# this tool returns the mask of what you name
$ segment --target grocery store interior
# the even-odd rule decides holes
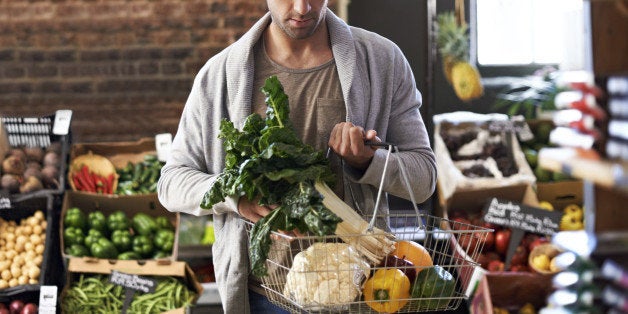
[[[438,176],[435,192],[423,204],[389,195],[389,241],[372,234],[373,223],[362,217],[365,230],[355,238],[391,242],[395,249],[369,260],[347,234],[331,239],[275,233],[265,265],[274,271],[262,280],[262,287],[273,305],[293,313],[628,313],[628,39],[628,0],[328,0],[328,8],[348,24],[380,34],[398,46],[407,60],[423,100],[420,110],[434,153]],[[224,313],[213,266],[212,245],[216,239],[212,215],[196,216],[167,210],[159,201],[156,187],[195,77],[206,61],[239,39],[269,10],[264,0],[16,0],[0,2],[0,153],[3,157],[0,192],[0,314],[61,313]],[[317,249],[335,259],[346,258],[351,268],[317,269],[300,254],[315,254]],[[354,282],[343,288],[342,279]]]

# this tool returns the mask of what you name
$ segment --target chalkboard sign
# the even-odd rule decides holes
[[[557,211],[551,211],[540,209],[509,201],[499,200],[493,197],[487,204],[485,210],[484,220],[490,223],[534,233],[549,235],[556,233],[559,229],[560,221],[562,217],[562,213]]]
[[[145,293],[154,293],[158,281],[144,277],[141,277],[137,275],[129,274],[124,273],[113,270],[109,278],[109,282],[113,284],[122,286],[126,288]]]
[[[510,228],[512,231],[505,260],[505,268],[508,269],[517,246],[520,242],[525,232],[529,232],[548,235],[556,233],[559,229],[560,221],[562,217],[562,213],[557,211],[551,211],[532,207],[510,201],[493,198],[487,202],[485,209],[484,221],[490,223]]]

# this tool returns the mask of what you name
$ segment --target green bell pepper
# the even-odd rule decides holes
[[[129,251],[132,247],[132,236],[129,230],[116,230],[112,233],[111,238],[111,240],[115,247],[121,252]]]
[[[77,207],[72,207],[67,210],[63,220],[65,229],[69,227],[74,227],[78,228],[82,230],[86,230],[87,226],[87,219],[85,214]]]
[[[154,218],[146,214],[142,213],[138,213],[133,216],[132,221],[132,227],[136,234],[145,235],[152,235],[157,229],[157,224]]]
[[[78,244],[73,244],[69,246],[66,246],[65,253],[68,255],[79,257],[88,256],[90,255],[90,251],[84,245]]]
[[[83,233],[82,229],[81,229],[77,227],[68,227],[64,229],[64,243],[66,247],[75,244],[84,244],[85,237]]]
[[[173,231],[164,229],[159,229],[161,230],[158,230],[154,238],[154,244],[156,248],[156,249],[167,252],[171,252],[173,248],[174,243],[175,235]]]
[[[141,256],[138,254],[132,251],[127,251],[118,255],[117,259],[120,260],[137,260],[141,259]]]
[[[87,247],[91,247],[92,244],[98,241],[98,239],[102,238],[104,237],[103,233],[98,230],[94,229],[90,229],[88,232],[86,237],[85,238],[84,243]]]
[[[160,229],[174,230],[175,229],[169,218],[168,218],[164,216],[159,216],[155,218],[155,221],[157,225],[157,228]]]
[[[107,220],[105,216],[102,212],[98,211],[93,212],[89,213],[87,218],[88,226],[90,229],[94,229],[99,231],[103,234],[107,234],[108,227],[107,226]]]
[[[94,257],[106,259],[114,259],[118,257],[118,252],[116,248],[110,240],[106,238],[102,237],[97,240],[97,241],[90,246],[90,251]]]
[[[456,284],[452,274],[439,265],[435,265],[435,266],[423,269],[419,273],[411,290],[412,298],[418,298],[421,306],[430,310],[434,310],[446,307],[451,299],[455,292]]]
[[[149,257],[152,255],[154,247],[151,238],[148,236],[142,235],[138,235],[133,238],[132,250],[136,253],[143,257]]]
[[[154,259],[158,259],[170,257],[172,255],[171,252],[157,251],[156,251],[152,258]]]
[[[110,231],[121,230],[128,230],[130,226],[130,222],[126,214],[122,211],[116,211],[108,216],[107,219],[107,224],[108,228]]]

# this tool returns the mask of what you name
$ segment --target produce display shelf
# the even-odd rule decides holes
[[[625,193],[628,193],[628,163],[608,160],[597,160],[581,157],[577,150],[572,148],[544,148],[539,151],[538,163],[542,167],[548,170],[560,172],[582,180],[587,180],[599,185],[607,187],[621,190]]]

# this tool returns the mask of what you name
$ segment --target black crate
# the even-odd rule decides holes
[[[22,193],[32,195],[52,193],[57,195],[57,200],[60,201],[61,196],[67,187],[66,176],[68,166],[69,152],[71,145],[71,133],[69,129],[69,121],[67,121],[68,125],[68,133],[63,135],[54,134],[53,130],[56,114],[40,117],[12,117],[6,116],[0,118],[8,141],[9,148],[38,147],[46,149],[53,144],[60,145],[60,161],[59,174],[57,179],[59,183],[57,189],[44,189],[39,191],[27,193]],[[21,193],[11,194],[11,197],[18,197]],[[5,189],[4,194],[10,194]]]
[[[52,194],[42,194],[37,196],[25,195],[19,197],[12,201],[10,208],[4,208],[0,209],[0,217],[7,221],[15,221],[19,224],[22,219],[32,216],[36,211],[41,210],[46,218],[47,226],[45,232],[45,237],[43,259],[40,268],[39,284],[34,284],[20,285],[3,289],[0,289],[0,300],[6,299],[24,292],[31,291],[39,291],[42,285],[57,285],[62,274],[63,270],[60,260],[58,232],[59,232],[59,215],[58,211],[53,210],[54,198]]]

